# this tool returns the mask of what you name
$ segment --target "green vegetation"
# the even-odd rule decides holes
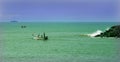
[[[98,37],[115,37],[120,38],[120,25],[115,25],[117,26],[113,26],[108,30],[107,30],[99,35],[95,36]]]

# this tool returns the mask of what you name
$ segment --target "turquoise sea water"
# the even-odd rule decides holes
[[[75,22],[71,22],[67,23],[67,22],[62,23],[48,22],[50,23],[44,22],[46,23],[40,22],[22,22],[20,23],[0,23],[1,37],[2,42],[1,43],[1,55],[2,59],[0,60],[7,62],[119,62],[119,56],[120,58],[119,52],[120,44],[119,39],[113,38],[95,38],[87,36],[81,36],[84,35],[88,34],[98,31],[96,30],[100,30],[105,31],[106,29],[111,27],[111,26],[119,24],[120,23],[114,22],[88,22],[84,23],[84,22],[79,23]],[[40,40],[36,40],[32,39],[32,33],[41,34],[43,33],[44,31],[49,38],[50,39],[46,41]],[[27,26],[27,28],[21,28],[22,24],[23,25]]]

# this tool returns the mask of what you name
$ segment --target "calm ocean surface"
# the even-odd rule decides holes
[[[112,38],[95,38],[87,36],[83,36],[89,34],[90,34],[97,31],[98,30],[104,31],[114,25],[116,25],[120,24],[120,23],[114,22],[80,22],[71,22],[67,23],[67,22],[62,23],[48,22],[50,23],[44,22],[45,23],[41,22],[20,22],[18,23],[0,23],[1,39],[1,49],[2,51],[0,53],[2,54],[1,57],[1,61],[10,62],[119,62],[120,52],[119,47],[120,49],[120,43],[119,41],[120,39]],[[39,34],[43,34],[44,31],[50,40],[45,41],[41,40],[36,40],[32,39],[32,34],[34,33]],[[28,26],[25,28],[21,28],[22,25]]]

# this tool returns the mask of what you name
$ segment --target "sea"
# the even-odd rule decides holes
[[[104,32],[110,28],[111,26],[118,25],[120,24],[119,22],[0,22],[0,62],[120,62],[120,43],[119,38],[115,38],[111,37],[110,38],[104,37],[105,38],[98,37],[94,37],[94,35],[101,33],[99,32]],[[43,35],[44,32],[48,38],[48,40],[34,40],[32,34],[38,35]],[[25,28],[21,28],[21,26],[26,26]]]

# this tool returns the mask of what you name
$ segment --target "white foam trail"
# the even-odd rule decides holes
[[[97,31],[90,34],[88,34],[88,36],[92,37],[96,37],[94,36],[101,34],[103,32],[101,30],[97,30]]]

